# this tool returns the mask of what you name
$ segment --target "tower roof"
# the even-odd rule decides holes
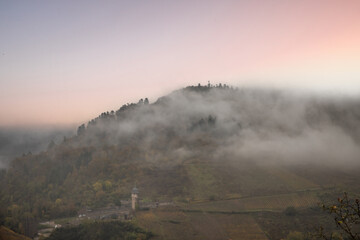
[[[134,194],[138,194],[139,192],[137,188],[135,186],[132,190],[133,195]]]

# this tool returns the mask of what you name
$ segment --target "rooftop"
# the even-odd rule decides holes
[[[135,186],[132,190],[133,195],[134,194],[138,194],[139,192],[137,188]]]

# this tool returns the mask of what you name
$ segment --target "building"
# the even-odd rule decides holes
[[[138,196],[139,192],[137,188],[136,189],[136,185],[132,190],[132,194],[131,195],[132,200],[131,207],[132,205],[132,210],[136,210],[136,209],[138,206],[139,197]]]

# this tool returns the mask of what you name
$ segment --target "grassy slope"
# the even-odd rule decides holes
[[[254,219],[248,215],[213,214],[193,212],[188,212],[176,211],[176,209],[169,209],[165,210],[154,210],[146,212],[137,212],[136,221],[142,228],[151,230],[155,235],[154,239],[205,239],[257,239],[261,240],[267,238]]]
[[[279,239],[286,238],[290,231],[310,232],[321,225],[330,231],[334,229],[332,219],[316,207],[322,202],[325,195],[331,193],[332,201],[336,190],[328,190],[317,184],[319,182],[305,176],[284,166],[280,167],[265,166],[252,163],[241,162],[226,164],[219,164],[209,161],[193,161],[184,164],[190,184],[191,182],[188,201],[184,203],[179,203],[177,208],[162,210],[163,209],[137,213],[136,220],[140,226],[151,231],[156,235],[155,239]],[[287,216],[283,211],[288,207],[295,207],[297,212],[295,216]],[[356,182],[351,183],[356,187]]]
[[[180,204],[176,207],[172,207],[155,209],[149,211],[137,212],[135,220],[139,226],[155,234],[155,239],[246,239],[284,239],[288,235],[290,231],[309,232],[320,226],[324,226],[328,232],[336,230],[332,218],[315,206],[320,201],[317,196],[318,192],[314,191],[310,192],[302,192],[269,196],[250,197],[237,199],[201,202],[193,202]],[[283,211],[290,206],[296,207],[296,214],[289,216]]]
[[[30,240],[30,238],[24,236],[16,233],[9,229],[3,226],[0,226],[0,240]]]
[[[227,199],[254,196],[259,196],[290,193],[307,190],[320,189],[318,185],[290,171],[283,167],[262,166],[252,162],[241,161],[235,162],[216,162],[208,161],[199,162],[193,161],[184,165],[191,184],[189,193],[192,200],[199,201],[213,199],[211,200]]]

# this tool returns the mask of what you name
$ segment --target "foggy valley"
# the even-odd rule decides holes
[[[6,127],[8,128],[2,127],[4,128],[0,128],[0,168],[6,168],[9,162],[16,157],[19,157],[25,154],[33,153],[35,154],[40,152],[46,150],[51,141],[54,141],[54,143],[59,143],[63,141],[64,137],[68,137],[73,135],[75,131],[73,128],[55,127]]]

